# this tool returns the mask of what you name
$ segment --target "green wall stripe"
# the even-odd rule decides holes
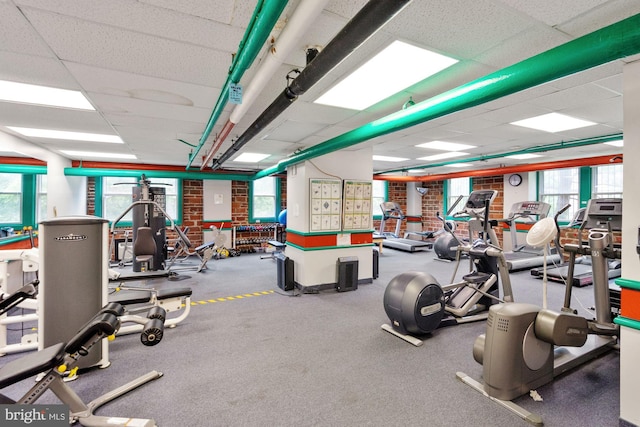
[[[357,247],[368,247],[377,246],[377,244],[369,243],[362,244],[358,244],[343,246],[327,246],[319,247],[305,248],[295,244],[287,242],[287,246],[293,247],[302,251],[318,251],[338,249],[347,249]]]
[[[631,329],[640,330],[640,321],[635,320],[631,319],[621,316],[617,316],[614,320],[614,323],[623,326],[631,328]]]
[[[619,278],[615,279],[615,284],[623,288],[631,289],[636,290],[640,290],[640,282],[634,280],[622,278]]]

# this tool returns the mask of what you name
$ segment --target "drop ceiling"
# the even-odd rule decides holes
[[[28,143],[58,153],[62,150],[108,151],[135,155],[137,164],[185,166],[198,143],[228,75],[229,68],[255,8],[256,1],[238,0],[109,0],[0,0],[0,79],[82,91],[97,110],[91,112],[0,102],[0,132],[16,135]],[[640,13],[638,0],[441,0],[427,1],[413,0],[410,4],[245,145],[240,152],[260,152],[270,156],[256,165],[233,162],[234,156],[222,165],[224,169],[258,171],[272,166],[295,153],[397,111],[410,99],[421,101],[636,14]],[[371,147],[373,154],[410,159],[396,163],[374,161],[374,172],[426,164],[417,159],[437,152],[414,146],[437,139],[473,145],[468,157],[489,156],[561,142],[622,133],[622,68],[638,56],[613,62],[357,145],[349,150]],[[313,104],[314,100],[347,74],[396,39],[453,57],[460,62],[448,69],[362,111]],[[287,85],[286,74],[304,67],[307,46],[325,46],[365,4],[365,0],[330,1],[308,30],[219,149],[224,153]],[[120,135],[125,143],[117,146],[23,137],[10,130],[7,125]],[[514,126],[510,122],[550,112],[557,112],[597,123],[585,128],[552,134]],[[545,162],[620,153],[622,149],[600,144],[571,149],[545,152],[534,161]],[[192,167],[198,167],[235,106],[228,104],[199,153],[194,158]],[[271,35],[275,41],[301,1],[289,1]],[[267,51],[266,44],[239,84],[249,85]],[[533,162],[500,158],[483,162],[482,168]],[[428,169],[428,173],[461,172],[444,166]],[[0,156],[21,156],[0,146]]]

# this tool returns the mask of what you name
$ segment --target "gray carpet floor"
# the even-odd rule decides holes
[[[433,252],[406,253],[385,248],[379,259],[380,277],[352,292],[323,291],[317,294],[290,295],[276,287],[276,262],[251,254],[208,262],[208,270],[180,272],[180,280],[154,279],[136,284],[143,287],[192,287],[194,304],[188,318],[173,329],[167,329],[160,345],[145,348],[136,334],[120,336],[109,345],[111,367],[88,371],[69,385],[87,402],[154,368],[164,376],[98,409],[97,414],[152,418],[161,426],[527,426],[525,422],[455,378],[459,370],[480,381],[483,368],[473,360],[472,349],[475,338],[485,330],[484,321],[440,329],[425,337],[424,345],[416,348],[379,328],[387,319],[382,303],[385,287],[395,275],[410,270],[431,272],[442,284],[449,283],[454,265],[435,260]],[[617,426],[619,422],[619,355],[616,349],[538,389],[544,401],[534,401],[526,395],[515,402],[542,417],[546,426]],[[542,282],[525,271],[510,274],[516,301],[542,304]],[[593,305],[592,287],[574,288],[575,308],[588,317],[593,317],[586,309]],[[549,308],[560,308],[565,288],[559,283],[549,283]],[[16,399],[33,384],[29,380],[3,389],[3,393]],[[57,400],[49,390],[40,402],[54,404]],[[0,366],[22,355],[14,354],[0,358]]]

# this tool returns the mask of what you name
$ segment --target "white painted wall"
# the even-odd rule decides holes
[[[624,112],[624,196],[622,233],[624,237],[622,243],[622,277],[631,280],[640,281],[640,260],[636,250],[638,231],[640,224],[640,193],[634,188],[640,180],[640,169],[636,165],[636,160],[640,160],[640,60],[624,66],[623,100]],[[638,356],[640,352],[640,331],[621,326],[620,353],[620,418],[636,425],[640,425],[640,406],[637,399],[640,381],[640,369],[638,369]]]
[[[71,166],[71,160],[12,135],[0,131],[0,144],[5,151],[14,151],[42,161],[47,162],[47,207],[49,219],[59,216],[85,215],[87,202],[86,197],[86,177],[64,176],[64,168]]]
[[[368,147],[357,151],[341,151],[328,154],[303,163],[291,166],[287,170],[287,228],[296,231],[306,233],[310,232],[310,213],[309,180],[313,178],[351,179],[356,180],[371,181],[373,173],[372,156],[372,148]],[[320,250],[310,250],[304,251],[289,245],[286,249],[285,254],[294,261],[294,274],[296,282],[303,286],[312,286],[336,283],[336,262],[339,257],[355,256],[359,259],[358,276],[359,280],[372,278],[373,261],[372,246],[359,246]]]

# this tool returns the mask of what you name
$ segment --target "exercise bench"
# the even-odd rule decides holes
[[[160,378],[163,374],[154,370],[86,404],[68,384],[65,380],[78,358],[87,353],[89,348],[103,339],[114,334],[118,330],[120,323],[115,312],[120,312],[116,305],[99,312],[67,343],[62,342],[10,362],[0,368],[0,389],[37,375],[37,382],[21,399],[15,400],[0,394],[0,403],[11,404],[34,404],[47,390],[51,390],[60,401],[69,407],[70,423],[78,422],[85,427],[102,426],[129,426],[156,427],[156,422],[151,419],[140,419],[124,417],[94,416],[94,411],[101,406],[149,382]]]
[[[173,328],[189,316],[191,305],[192,288],[150,289],[119,287],[109,296],[109,302],[119,304],[125,307],[125,312],[120,316],[120,321],[123,325],[129,323],[129,325],[121,326],[118,332],[120,335],[143,332],[141,338],[145,344],[146,335],[144,331],[149,327],[149,319],[157,318],[161,320],[165,328]],[[183,311],[180,315],[169,318],[165,314]],[[143,312],[147,313],[141,316]]]
[[[272,251],[267,255],[261,256],[260,259],[275,259],[276,255],[279,253],[284,251],[286,247],[286,244],[282,242],[275,240],[269,240],[267,243],[275,249]]]

